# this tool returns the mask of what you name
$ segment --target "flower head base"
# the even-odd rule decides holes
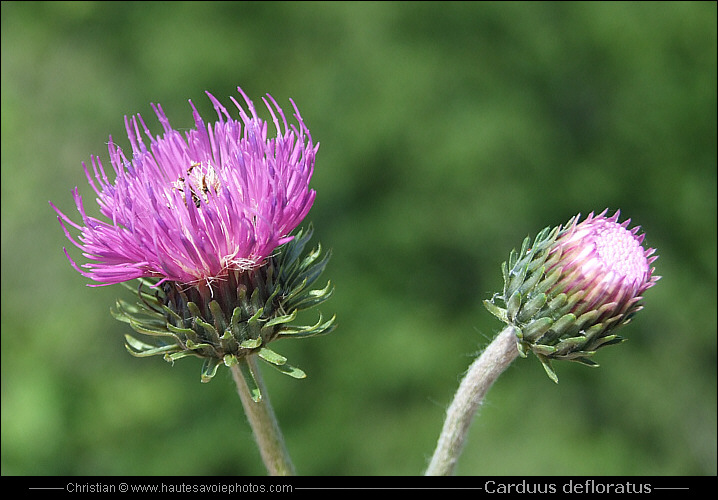
[[[289,326],[299,310],[319,304],[331,296],[331,284],[320,290],[310,290],[327,263],[329,255],[320,258],[320,248],[302,255],[312,231],[295,230],[311,208],[316,193],[309,188],[318,149],[293,102],[297,126],[288,124],[284,113],[271,96],[263,100],[270,113],[277,136],[268,137],[268,123],[259,118],[250,99],[240,89],[247,111],[233,98],[241,120],[233,120],[226,109],[208,92],[219,120],[207,126],[190,101],[196,126],[183,136],[171,127],[160,105],[152,106],[165,132],[161,138],[152,136],[140,115],[124,120],[132,151],[130,161],[110,137],[109,154],[116,178],[111,183],[99,158],[91,157],[92,172],[83,164],[88,181],[96,193],[103,220],[87,215],[77,188],[72,192],[83,224],[77,224],[51,203],[68,238],[91,262],[78,266],[64,250],[74,269],[102,286],[140,279],[137,305],[118,300],[115,316],[156,341],[151,344],[126,335],[128,351],[138,356],[163,355],[169,362],[190,355],[205,358],[201,380],[210,381],[220,364],[240,364],[250,388],[254,377],[245,357],[256,354],[287,374],[301,379],[303,372],[286,364],[286,359],[265,346],[279,337],[306,337],[332,331],[334,318],[307,326]],[[77,239],[70,235],[70,226],[81,232]],[[150,143],[146,146],[140,128]]]
[[[642,294],[658,280],[651,265],[658,256],[653,256],[655,249],[644,249],[642,243],[645,235],[637,235],[639,228],[627,229],[630,220],[618,224],[619,211],[607,219],[605,211],[597,216],[590,214],[584,221],[579,223],[580,216],[573,217],[564,227],[547,228],[539,233],[531,246],[529,237],[525,239],[520,252],[512,251],[508,261],[502,264],[505,285],[503,292],[484,302],[487,309],[504,322],[517,328],[519,353],[524,357],[529,350],[536,354],[551,379],[557,381],[557,377],[551,365],[551,360],[562,359],[579,362],[589,366],[599,366],[590,359],[600,347],[621,343],[624,339],[614,334],[615,329],[629,322],[634,314],[641,309]]]
[[[129,353],[139,357],[161,355],[170,362],[189,356],[203,357],[202,382],[211,381],[221,363],[229,367],[239,362],[255,399],[260,398],[255,378],[244,358],[255,354],[282,372],[295,378],[305,378],[303,371],[286,363],[287,359],[267,348],[267,344],[279,338],[304,338],[328,333],[334,329],[334,316],[325,322],[320,315],[316,324],[307,326],[292,325],[298,311],[320,304],[329,298],[333,291],[330,282],[321,290],[310,289],[328,263],[329,253],[320,258],[321,246],[304,256],[303,250],[312,233],[311,228],[305,232],[301,230],[260,268],[244,271],[232,271],[224,280],[213,283],[212,287],[196,287],[167,282],[153,288],[143,279],[137,292],[139,300],[135,305],[118,299],[113,315],[119,320],[126,322],[139,333],[153,338],[153,343],[147,343],[129,335],[125,336]]]

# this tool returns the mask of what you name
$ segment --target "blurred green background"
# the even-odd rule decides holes
[[[293,97],[320,148],[313,183],[318,195],[310,216],[317,240],[334,251],[324,277],[336,284],[335,296],[320,308],[326,314],[337,313],[339,326],[331,336],[272,345],[309,375],[299,382],[267,368],[263,372],[298,473],[308,475],[412,475],[422,473],[435,446],[445,411],[465,369],[501,326],[480,304],[502,286],[500,264],[523,238],[580,213],[620,209],[646,232],[646,244],[658,249],[657,273],[664,278],[646,294],[645,309],[622,332],[630,341],[597,354],[598,370],[568,363],[558,364],[559,385],[550,382],[536,358],[518,359],[494,386],[473,426],[456,472],[461,475],[716,475],[716,2],[638,3],[298,3],[2,2],[2,473],[6,475],[200,475],[265,473],[227,369],[206,385],[200,383],[200,360],[135,359],[126,353],[122,336],[130,330],[108,314],[117,296],[129,297],[122,287],[89,288],[61,252],[68,245],[48,199],[77,219],[70,192],[77,184],[89,207],[94,199],[80,165],[95,153],[107,161],[108,134],[128,149],[122,116],[141,112],[155,134],[160,132],[149,103],[160,102],[176,129],[192,127],[189,98],[209,122],[216,116],[203,91],[209,90],[230,109],[238,85],[258,104],[267,91],[288,111]]]

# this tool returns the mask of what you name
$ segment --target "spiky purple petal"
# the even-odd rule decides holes
[[[234,120],[214,96],[207,93],[219,117],[215,123],[206,125],[190,100],[195,126],[183,135],[172,127],[160,105],[151,105],[164,131],[162,136],[153,137],[141,116],[125,118],[125,125],[132,152],[131,161],[110,137],[109,156],[116,177],[111,183],[100,159],[91,156],[91,169],[83,165],[88,182],[96,193],[102,220],[87,215],[77,188],[72,193],[82,223],[75,223],[52,203],[67,238],[81,250],[89,262],[79,267],[65,252],[74,268],[86,277],[102,285],[118,283],[141,277],[191,284],[220,278],[232,270],[247,270],[261,266],[277,247],[291,239],[290,233],[301,223],[313,204],[315,193],[309,187],[319,143],[315,145],[293,101],[294,116],[299,126],[289,125],[282,110],[271,96],[263,100],[270,112],[276,136],[268,137],[267,122],[258,117],[253,102],[239,89],[247,109],[232,98],[239,111],[240,120]],[[79,238],[72,238],[68,225],[80,231]]]
[[[613,304],[595,322],[600,322],[604,318],[629,311],[647,289],[653,286],[660,277],[653,274],[655,270],[651,265],[656,258],[652,256],[654,249],[644,249],[642,245],[644,234],[637,235],[640,228],[627,229],[630,219],[618,224],[620,210],[610,217],[605,217],[606,211],[597,216],[592,213],[583,221],[579,223],[579,217],[574,218],[570,224],[553,245],[552,253],[560,252],[561,257],[555,265],[547,270],[548,274],[556,267],[562,267],[561,277],[555,287],[565,293],[570,293],[577,290],[585,290],[587,294],[576,304],[574,312],[579,314],[583,312],[598,309],[607,304]]]

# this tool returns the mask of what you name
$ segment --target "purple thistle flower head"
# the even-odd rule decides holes
[[[260,267],[277,247],[289,241],[291,233],[305,217],[313,204],[316,192],[308,187],[313,171],[318,144],[314,144],[297,108],[292,101],[297,125],[289,125],[283,111],[270,95],[263,99],[273,121],[272,134],[268,133],[268,123],[258,117],[252,101],[239,89],[246,107],[231,98],[239,111],[239,120],[232,119],[227,109],[208,93],[218,115],[216,123],[206,125],[190,100],[196,127],[183,135],[172,128],[160,105],[152,106],[164,130],[162,137],[152,137],[140,114],[124,120],[133,154],[129,157],[109,138],[109,157],[116,178],[111,182],[100,158],[91,157],[92,171],[83,163],[88,181],[96,193],[103,220],[87,215],[77,188],[72,192],[82,223],[75,223],[51,203],[68,238],[90,262],[80,267],[66,254],[74,268],[84,276],[104,286],[139,278],[151,278],[185,284],[199,285],[221,279],[232,271],[245,271]],[[68,225],[80,231],[78,239],[71,236]]]
[[[270,113],[273,126],[259,118],[250,99],[239,89],[246,107],[231,98],[239,111],[238,121],[208,92],[219,119],[207,126],[190,101],[196,126],[183,135],[172,128],[160,105],[152,106],[165,132],[161,137],[153,137],[140,115],[124,120],[132,151],[129,157],[109,138],[109,156],[116,178],[111,182],[100,159],[91,157],[92,171],[83,163],[87,179],[96,193],[103,220],[87,215],[77,188],[72,192],[82,222],[77,224],[50,202],[67,237],[90,262],[79,267],[64,250],[74,269],[101,286],[140,279],[135,305],[118,299],[113,315],[141,334],[152,337],[152,344],[126,334],[126,348],[137,357],[162,355],[169,363],[188,355],[203,358],[202,381],[210,381],[220,365],[239,366],[255,401],[261,397],[249,356],[258,356],[285,374],[301,379],[305,372],[286,363],[286,358],[265,347],[278,338],[305,338],[333,331],[335,317],[302,327],[292,324],[299,310],[319,305],[332,295],[331,283],[319,290],[310,289],[327,264],[329,253],[320,258],[321,247],[302,256],[313,231],[299,229],[292,235],[312,206],[316,194],[309,186],[318,149],[293,102],[296,125],[289,125],[283,111],[271,96],[263,100]],[[81,232],[76,240],[70,233],[70,227]]]
[[[502,267],[504,276],[504,291],[484,303],[490,312],[517,330],[519,352],[525,356],[529,350],[537,354],[550,378],[557,382],[557,377],[551,366],[551,359],[565,359],[593,366],[598,366],[590,359],[599,347],[620,343],[625,339],[614,334],[615,329],[629,322],[634,314],[641,309],[642,294],[661,277],[654,275],[655,249],[643,247],[644,234],[638,235],[639,227],[628,229],[630,219],[622,223],[618,222],[620,211],[608,218],[605,211],[596,217],[592,212],[584,221],[579,223],[580,216],[573,217],[565,226],[544,229],[535,239],[532,246],[526,237],[520,252],[513,251]],[[497,300],[503,302],[503,307],[497,304]]]

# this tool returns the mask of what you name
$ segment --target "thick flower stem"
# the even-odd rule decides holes
[[[261,455],[269,474],[275,476],[286,476],[295,475],[295,470],[285,446],[283,437],[273,410],[257,364],[255,356],[249,356],[239,361],[241,363],[248,363],[254,376],[255,381],[262,397],[259,401],[254,401],[251,395],[250,389],[246,382],[238,364],[233,365],[231,369],[237,388],[238,393],[243,405]]]
[[[519,354],[516,341],[516,329],[512,326],[508,326],[491,342],[483,352],[469,368],[458,389],[450,406],[447,411],[446,419],[433,456],[425,473],[428,476],[447,476],[452,474],[462,450],[470,425],[475,414],[489,389],[499,376]]]

